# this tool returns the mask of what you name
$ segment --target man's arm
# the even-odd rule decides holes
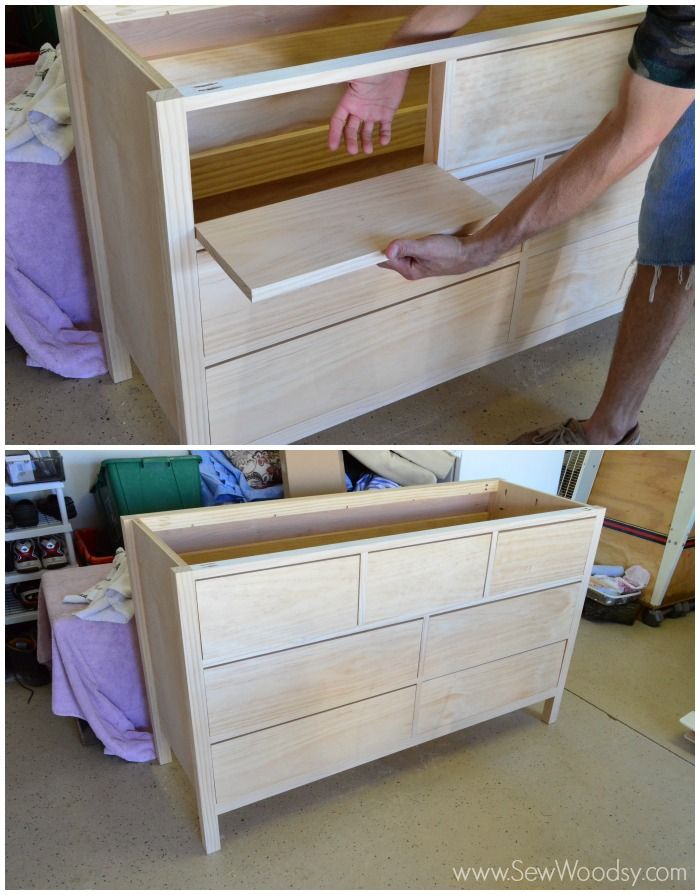
[[[373,132],[375,125],[379,123],[379,141],[382,146],[389,145],[391,138],[391,126],[394,115],[403,97],[409,72],[399,71],[349,82],[346,90],[330,121],[328,143],[330,150],[337,150],[344,138],[348,153],[352,155],[359,153],[358,136],[361,140],[364,152],[370,154],[373,150]],[[480,6],[428,6],[419,9],[408,18],[387,42],[386,48],[396,47],[449,37],[473,19],[484,8]]]
[[[504,253],[528,238],[565,223],[580,213],[612,185],[638,166],[654,152],[693,101],[694,91],[660,84],[626,70],[621,84],[617,104],[593,132],[562,157],[518,195],[486,226],[470,237],[431,236],[420,240],[396,240],[386,248],[388,260],[382,266],[395,270],[409,279],[467,272],[491,263]]]

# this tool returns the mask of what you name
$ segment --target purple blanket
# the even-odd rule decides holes
[[[87,722],[104,745],[106,753],[130,761],[148,761],[156,758],[152,737],[136,629],[134,618],[127,624],[86,621],[73,616],[83,606],[61,602],[66,594],[84,591],[105,577],[111,567],[106,565],[79,568],[70,567],[45,573],[42,579],[39,601],[37,657],[39,661],[52,666],[52,710],[57,715],[82,718]]]
[[[107,370],[99,326],[95,291],[75,154],[62,165],[54,166],[25,163],[5,163],[6,210],[6,324],[15,339],[27,353],[27,363],[32,366],[40,366],[65,377],[86,378],[103,374]],[[6,99],[16,96],[29,81],[33,70],[32,66],[6,70]]]

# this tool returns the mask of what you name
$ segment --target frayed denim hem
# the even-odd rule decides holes
[[[682,286],[684,279],[684,268],[687,268],[687,275],[684,288],[686,292],[694,288],[694,263],[689,264],[667,263],[666,264],[642,260],[636,256],[630,263],[626,269],[621,282],[621,287],[632,265],[650,266],[654,268],[654,273],[650,287],[649,294],[649,302],[653,303],[657,286],[664,268],[672,267],[677,269],[678,284]]]

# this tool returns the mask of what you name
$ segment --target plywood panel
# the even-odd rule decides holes
[[[428,612],[451,605],[482,598],[491,538],[491,534],[369,553],[368,560],[364,621],[369,623],[413,613]]]
[[[152,60],[153,66],[175,86],[209,82],[244,74],[288,67],[312,62],[381,49],[401,23],[402,17],[388,17],[369,22],[358,22],[278,35],[259,34],[254,41],[221,47],[202,49],[191,53],[162,57]]]
[[[514,324],[515,338],[524,336],[565,320],[573,320],[595,309],[615,304],[624,296],[624,275],[635,255],[638,243],[636,223],[586,239],[574,244],[528,258],[523,291],[516,309]]]
[[[144,56],[151,58],[223,48],[295,32],[306,32],[330,27],[408,15],[414,7],[402,6],[315,6],[291,5],[231,5],[211,7],[166,6],[158,7],[106,7],[117,11],[112,15],[105,15],[102,7],[96,7],[96,11],[128,43]],[[157,15],[157,19],[149,21],[148,17]],[[180,14],[171,16],[171,10]],[[544,7],[550,10],[558,7]]]
[[[633,29],[625,28],[616,31],[590,35],[468,59],[457,64],[453,90],[448,112],[449,120],[445,149],[445,166],[451,170],[526,153],[534,154],[575,141],[593,129],[614,104],[633,34]]]
[[[137,524],[129,524],[125,529],[130,564],[134,565],[133,579],[135,583],[134,599],[137,604],[136,615],[139,626],[139,634],[146,641],[148,650],[144,654],[144,669],[149,685],[149,699],[152,687],[155,692],[155,705],[152,710],[157,713],[160,731],[194,785],[196,778],[196,772],[190,728],[190,710],[178,600],[173,575],[179,561],[160,547],[156,540]],[[160,761],[168,761],[168,755],[159,754]]]
[[[162,87],[164,82],[153,77],[157,74],[133,61],[91,21],[76,10],[75,34],[83,77],[82,84],[87,114],[101,224],[110,290],[110,302],[119,335],[173,425],[178,423],[178,408],[174,335],[171,330],[173,314],[169,301],[169,275],[162,236],[163,224],[156,183],[152,171],[153,145],[146,93]],[[93,72],[101,72],[99,77],[88,76]]]
[[[689,458],[689,451],[640,449],[633,451],[605,451],[590,493],[589,502],[606,508],[606,515],[611,518],[667,535],[670,528]]]
[[[498,658],[526,651],[550,643],[564,640],[568,637],[573,619],[573,613],[582,585],[574,584],[430,617],[425,658],[422,673],[423,678],[431,678],[490,662]]]
[[[217,802],[227,808],[245,804],[349,768],[402,748],[410,738],[416,687],[412,687],[217,744],[212,746]]]
[[[312,451],[296,450],[281,451],[281,464],[285,498],[347,492],[347,486],[343,454],[342,450],[316,450]]]
[[[371,697],[415,683],[417,675],[422,620],[347,636],[209,669],[205,673],[210,735],[218,739],[239,735]]]
[[[345,419],[455,376],[476,365],[474,360],[494,347],[506,344],[518,267],[512,266],[404,303],[209,369],[207,374],[212,443],[251,443],[270,437],[272,425],[279,433],[290,427],[314,431],[315,420],[332,411]],[[258,386],[254,392],[250,387],[251,381]]]
[[[431,731],[453,726],[483,712],[502,708],[506,711],[508,705],[555,688],[558,682],[565,647],[565,643],[556,643],[450,675],[443,676],[421,684],[417,701],[417,734],[424,735]]]
[[[694,599],[695,593],[695,558],[694,547],[688,547],[683,550],[663,600],[663,605],[687,599]]]
[[[498,537],[490,590],[492,595],[526,589],[535,585],[553,582],[582,575],[587,557],[595,522],[593,518],[576,520],[501,532]]]
[[[392,239],[409,234],[414,237],[455,232],[467,223],[480,221],[497,210],[488,200],[433,165],[418,167],[199,224],[196,229],[198,238],[251,299],[263,299],[375,264],[384,259],[383,251]]]
[[[380,525],[358,530],[349,529],[334,532],[313,534],[290,538],[264,540],[237,546],[228,546],[183,552],[180,557],[189,564],[209,563],[238,558],[342,543],[351,540],[360,540],[459,525],[488,520],[489,516],[487,512],[477,513]]]
[[[197,588],[203,659],[234,658],[292,645],[313,637],[350,629],[357,624],[359,573],[359,556],[349,556],[336,559],[233,575],[198,582]]]

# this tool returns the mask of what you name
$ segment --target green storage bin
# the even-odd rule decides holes
[[[200,456],[184,455],[155,457],[109,459],[102,461],[97,480],[93,489],[99,509],[104,517],[109,537],[115,548],[123,545],[120,517],[126,515],[198,507],[202,505],[199,466],[201,460]]]

